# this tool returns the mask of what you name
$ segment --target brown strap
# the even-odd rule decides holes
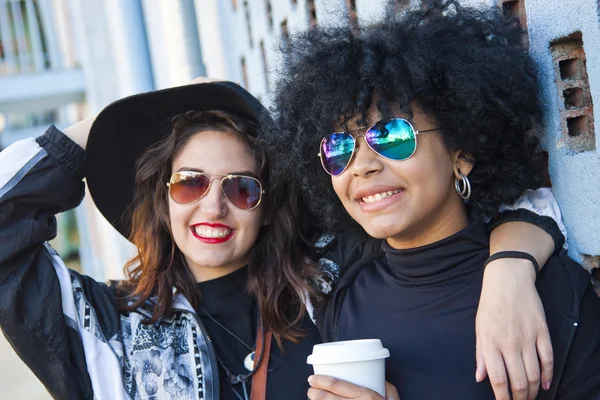
[[[262,341],[263,330],[259,328],[257,336],[257,345],[255,354],[255,358],[260,357],[260,364],[258,368],[254,373],[252,379],[251,395],[250,400],[266,400],[266,391],[268,368],[271,344],[272,334],[270,330],[266,332],[264,339]],[[264,353],[262,347],[264,343]],[[262,353],[262,357],[258,356]]]

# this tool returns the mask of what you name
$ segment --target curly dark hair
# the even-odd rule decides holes
[[[495,216],[501,203],[513,203],[525,189],[539,187],[542,179],[541,156],[537,135],[541,127],[542,109],[538,97],[536,67],[523,44],[523,32],[517,19],[503,16],[500,9],[463,7],[457,1],[437,0],[422,8],[401,13],[390,11],[380,23],[362,28],[333,27],[315,28],[291,37],[282,49],[285,61],[274,96],[276,121],[264,136],[278,165],[273,170],[298,184],[314,222],[324,229],[338,231],[355,227],[333,190],[329,176],[322,170],[317,154],[320,140],[332,131],[333,127],[358,116],[360,125],[366,126],[367,113],[373,102],[384,117],[390,117],[392,107],[412,116],[411,102],[416,102],[425,112],[438,120],[444,145],[451,150],[461,150],[474,156],[475,165],[469,176],[473,188],[471,205],[489,216]]]

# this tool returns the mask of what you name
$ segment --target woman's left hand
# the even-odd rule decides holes
[[[515,400],[535,399],[541,383],[543,388],[547,390],[551,383],[553,372],[553,352],[543,307],[535,286],[535,272],[530,260],[506,259],[493,260],[486,268],[476,321],[477,353],[476,381],[481,382],[488,375],[497,400],[510,400],[509,391]]]
[[[310,400],[342,400],[349,399],[372,400],[399,400],[398,392],[394,386],[386,381],[386,395],[385,399],[380,395],[374,391],[364,387],[356,385],[346,381],[329,376],[321,375],[312,375],[308,380],[311,387],[308,391],[307,395]]]

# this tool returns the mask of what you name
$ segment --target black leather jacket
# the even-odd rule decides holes
[[[115,304],[115,291],[113,287],[67,269],[58,255],[47,243],[57,234],[55,214],[78,206],[84,196],[83,169],[83,150],[52,126],[43,137],[18,142],[0,153],[0,292],[0,324],[2,331],[18,354],[56,399],[87,399],[188,398],[216,400],[220,397],[215,353],[202,324],[187,300],[181,295],[175,295],[172,316],[150,325],[141,323],[150,315],[151,306],[128,313],[120,313]]]

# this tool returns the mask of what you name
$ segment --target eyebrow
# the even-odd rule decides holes
[[[225,174],[215,174],[218,175],[244,175],[252,177],[259,179],[259,177],[253,172],[248,170],[245,170],[241,171],[235,171],[229,172]],[[193,172],[206,173],[206,172],[200,169],[188,167],[183,167],[176,171],[177,172],[188,171]]]
[[[388,122],[392,120],[393,119],[403,119],[407,121],[412,124],[413,124],[412,117],[411,119],[403,117],[395,116],[391,116],[393,117],[379,119],[374,122],[370,123],[363,127],[359,127],[354,129],[348,129],[347,130],[348,126],[346,123],[343,127],[345,129],[336,131],[333,133],[348,133],[360,131],[363,131],[371,128],[382,122]]]

